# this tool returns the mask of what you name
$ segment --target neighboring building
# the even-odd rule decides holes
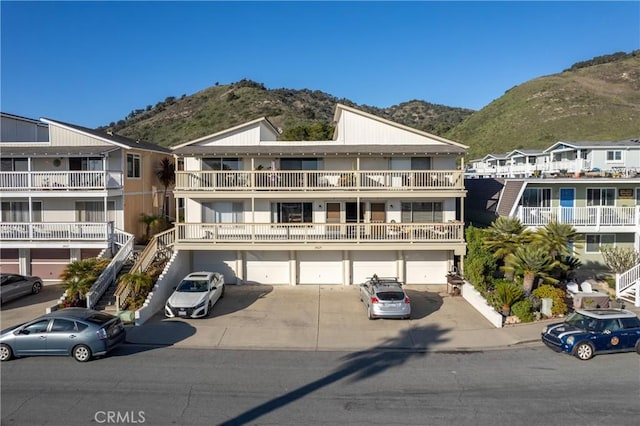
[[[640,139],[630,139],[618,141],[605,141],[557,142],[543,151],[518,149],[505,154],[488,154],[481,159],[471,160],[465,176],[472,178],[487,177],[519,178],[551,176],[562,176],[579,174],[597,176],[631,177],[640,172]]]
[[[1,204],[0,239],[0,271],[39,275],[46,281],[57,281],[62,270],[70,261],[95,256],[111,246],[115,231],[120,230],[134,235],[139,239],[145,238],[145,226],[141,221],[141,215],[160,214],[164,202],[173,206],[172,198],[163,201],[164,187],[154,174],[163,158],[172,159],[168,149],[150,143],[134,141],[123,137],[49,119],[35,120],[2,113],[2,130],[0,144],[0,190]]]
[[[344,105],[337,105],[335,115],[336,126],[333,141],[278,142],[279,132],[265,117],[174,147],[177,167],[175,192],[177,212],[175,251],[187,252],[191,269],[221,271],[229,283],[358,285],[372,275],[397,277],[409,284],[445,284],[447,272],[460,265],[465,251],[463,214],[465,191],[462,170],[455,165],[468,147],[451,141],[389,121]]]

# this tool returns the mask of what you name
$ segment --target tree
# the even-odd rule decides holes
[[[486,229],[485,234],[484,246],[492,253],[495,259],[504,263],[506,257],[515,252],[517,248],[531,241],[531,232],[526,229],[517,218],[507,217],[499,217]],[[507,277],[511,278],[510,273],[511,271],[507,269]]]
[[[60,277],[67,293],[67,300],[76,305],[79,301],[84,300],[88,291],[99,276],[109,263],[109,259],[91,258],[87,259],[74,261],[68,264],[62,272]]]
[[[168,217],[167,194],[169,186],[173,185],[175,182],[175,165],[167,158],[163,158],[160,163],[155,173],[158,178],[163,185],[164,189],[163,195],[162,212],[163,217]]]
[[[611,272],[618,274],[625,272],[637,265],[640,264],[640,252],[636,252],[633,248],[629,247],[606,246],[599,248],[605,264]]]
[[[572,251],[571,246],[578,248],[582,246],[575,244],[578,239],[578,234],[576,230],[573,226],[563,223],[559,223],[555,220],[548,223],[543,227],[538,229],[533,235],[533,241],[541,247],[547,250],[553,259],[559,260],[561,256],[568,256],[572,255]]]
[[[491,254],[483,245],[482,240],[484,236],[484,230],[470,226],[465,230],[465,238],[467,242],[467,253],[464,264],[464,276],[473,284],[476,289],[482,293],[486,290],[491,281],[496,265],[495,260]]]
[[[557,263],[544,248],[537,246],[521,246],[505,257],[505,263],[504,270],[513,271],[515,275],[523,277],[523,286],[524,290],[527,295],[531,294],[535,281],[540,278],[550,282],[557,282],[557,280],[550,275]]]
[[[118,285],[130,285],[132,290],[131,295],[131,299],[136,308],[142,303],[143,303],[153,286],[153,280],[147,273],[129,273],[121,276],[118,280]]]
[[[161,224],[163,219],[160,215],[152,215],[142,214],[140,221],[145,224],[145,243],[149,241],[151,234],[151,230],[152,228]]]

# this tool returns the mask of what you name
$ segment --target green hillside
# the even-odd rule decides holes
[[[596,58],[591,62],[576,64],[570,69],[555,75],[541,77],[512,88],[502,96],[469,117],[461,124],[446,133],[446,137],[470,146],[467,158],[478,158],[488,153],[502,153],[519,148],[546,148],[556,141],[617,140],[640,137],[640,50],[628,55],[612,56],[613,61],[604,63]]]

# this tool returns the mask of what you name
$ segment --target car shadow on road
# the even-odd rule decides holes
[[[244,284],[240,285],[226,285],[225,297],[216,303],[209,317],[214,318],[230,314],[241,311],[255,303],[259,299],[263,298],[273,291],[273,286],[260,284]]]
[[[328,375],[263,403],[244,412],[220,424],[223,425],[234,425],[255,424],[257,419],[309,395],[341,380],[347,380],[353,382],[367,379],[379,375],[392,368],[399,367],[414,358],[427,356],[430,345],[449,341],[444,336],[451,329],[445,329],[435,325],[429,325],[406,330],[397,336],[367,350],[350,353],[342,358],[343,364]],[[428,340],[412,338],[416,334],[423,336],[428,336]],[[413,341],[412,345],[407,346],[406,341]],[[399,346],[403,346],[403,350],[398,350]]]

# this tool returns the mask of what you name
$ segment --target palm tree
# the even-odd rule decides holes
[[[144,273],[129,273],[121,276],[118,280],[118,285],[130,285],[132,289],[131,297],[135,305],[140,299],[144,300],[153,286],[153,280],[148,274]]]
[[[162,211],[162,215],[167,218],[168,214],[168,207],[166,202],[167,194],[169,186],[175,183],[175,165],[167,158],[163,158],[160,163],[159,167],[157,168],[155,173],[158,178],[163,185],[164,189],[163,198]]]
[[[152,228],[161,224],[163,219],[160,215],[152,215],[142,214],[140,221],[145,224],[145,245],[149,241],[151,233]]]
[[[60,277],[67,293],[68,300],[74,304],[81,300],[85,299],[86,294],[99,276],[108,264],[110,259],[89,258],[87,259],[74,261],[67,265],[61,274]]]
[[[517,275],[523,277],[523,287],[526,294],[529,295],[533,289],[536,279],[542,279],[551,282],[557,282],[557,280],[550,275],[558,262],[554,260],[544,248],[537,246],[520,246],[514,252],[509,254],[505,259],[505,263],[504,270],[512,271]]]
[[[572,255],[571,245],[579,249],[582,246],[575,244],[578,240],[578,234],[575,228],[569,224],[559,223],[556,220],[548,222],[544,227],[538,229],[533,236],[534,241],[543,248],[547,250],[553,259],[559,260],[561,256],[568,256]]]
[[[493,255],[496,260],[504,262],[507,256],[515,252],[517,248],[531,241],[531,232],[527,230],[525,226],[523,226],[518,218],[506,217],[498,217],[485,231],[485,237],[483,244]],[[509,279],[511,270],[506,270]]]

